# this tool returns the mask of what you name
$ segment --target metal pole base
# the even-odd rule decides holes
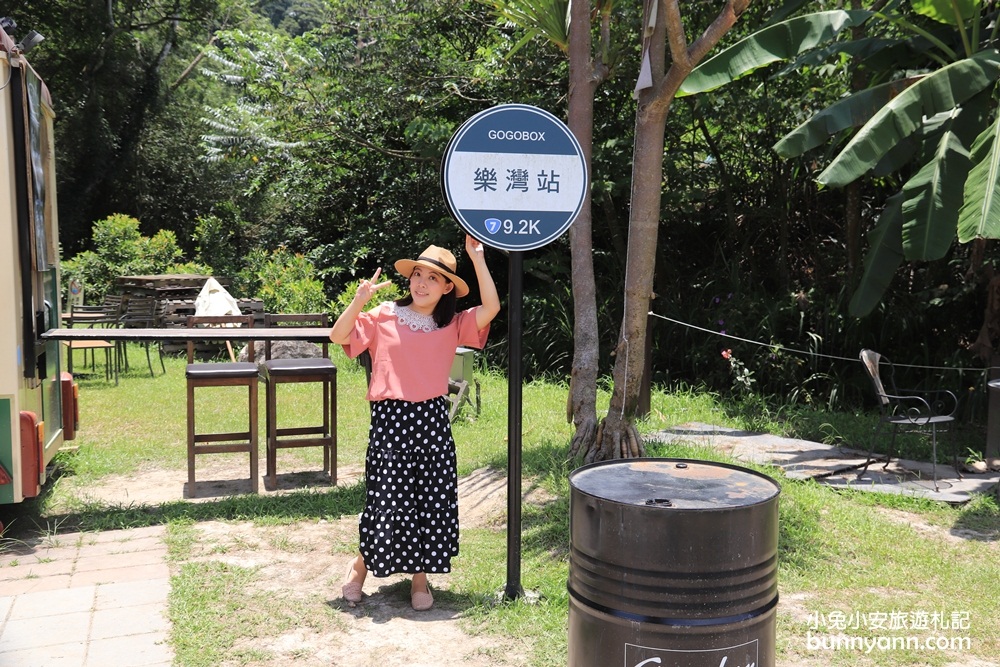
[[[536,591],[526,590],[519,588],[516,589],[508,584],[505,588],[497,592],[494,597],[494,603],[498,605],[512,602],[516,600],[526,604],[538,604],[541,600],[541,594]]]

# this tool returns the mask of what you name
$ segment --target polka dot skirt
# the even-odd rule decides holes
[[[391,399],[373,403],[366,463],[366,505],[359,522],[360,549],[367,567],[377,578],[397,573],[450,573],[450,559],[459,552],[456,455],[445,397],[439,397],[418,403]]]

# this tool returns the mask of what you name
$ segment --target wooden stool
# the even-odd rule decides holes
[[[276,453],[279,448],[293,448],[315,446],[323,447],[324,461],[324,472],[329,471],[331,484],[336,484],[337,478],[336,446],[337,436],[336,367],[329,358],[329,344],[325,342],[321,344],[323,356],[318,358],[272,359],[272,340],[265,342],[265,360],[262,366],[262,377],[265,383],[266,399],[266,472],[268,484],[273,488],[276,484]],[[279,427],[277,416],[277,385],[284,383],[322,383],[323,399],[323,423],[313,426]],[[323,327],[329,329],[329,317],[325,314],[265,314],[265,327],[286,325]]]
[[[188,489],[189,497],[195,497],[195,457],[201,454],[224,453],[250,453],[250,477],[253,494],[259,491],[258,466],[258,369],[254,361],[253,345],[248,345],[248,362],[221,362],[195,363],[195,340],[187,341],[188,364],[186,368],[187,390],[187,427]],[[248,431],[221,433],[197,433],[195,426],[195,387],[220,387],[224,386],[244,386],[248,388],[248,401],[249,424]],[[192,328],[200,324],[253,326],[253,316],[188,316],[187,327]]]

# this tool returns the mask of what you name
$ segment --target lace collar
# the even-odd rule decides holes
[[[399,324],[406,326],[413,331],[433,332],[439,328],[431,315],[425,315],[415,312],[407,306],[401,306],[393,302],[391,305],[391,310],[396,317]]]

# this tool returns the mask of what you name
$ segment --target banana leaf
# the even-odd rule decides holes
[[[824,143],[831,137],[846,129],[863,126],[883,107],[891,100],[920,79],[911,78],[891,82],[862,90],[833,104],[814,115],[780,140],[773,148],[783,158],[796,157]]]
[[[895,272],[904,259],[902,243],[902,222],[901,207],[904,193],[899,192],[888,199],[876,225],[869,234],[870,249],[865,259],[865,268],[859,285],[851,299],[848,309],[850,314],[855,317],[867,316],[878,304],[891,282]]]
[[[957,225],[959,241],[963,243],[979,238],[1000,239],[1000,114],[994,121],[979,137],[973,147],[971,156],[973,164],[965,184],[963,205],[960,211]]]
[[[774,77],[780,77],[805,67],[817,67],[829,61],[836,55],[843,55],[861,59],[867,64],[873,59],[880,58],[882,53],[895,52],[906,48],[906,43],[896,39],[887,39],[879,37],[867,37],[846,42],[835,42],[820,48],[816,48],[801,54],[792,60],[784,67],[775,73]],[[899,62],[898,57],[893,60],[894,64]]]
[[[860,10],[847,11],[834,10],[797,17],[769,26],[747,37],[696,67],[683,82],[676,96],[681,97],[713,90],[769,64],[790,59],[833,39],[844,29],[863,24],[872,16],[872,12]]]
[[[903,140],[886,153],[872,169],[870,175],[875,178],[882,178],[894,174],[906,165],[912,161],[920,148],[921,141],[914,135]]]
[[[959,210],[962,204],[962,189],[971,166],[968,152],[957,135],[950,128],[942,133],[933,156],[903,187],[904,200],[901,209],[903,219],[902,236],[904,256],[910,260],[934,260],[942,258],[947,252],[955,238]],[[952,124],[958,116],[957,113],[952,116]]]
[[[994,83],[1000,75],[1000,52],[990,51],[980,53],[947,66],[923,78],[881,108],[864,126],[844,149],[819,176],[817,180],[824,185],[839,187],[852,182],[867,172],[894,146],[906,137],[919,130],[925,118],[952,109]]]
[[[915,12],[944,24],[955,26],[959,25],[959,19],[956,15],[956,9],[962,22],[967,21],[981,8],[981,0],[912,0],[912,7]]]

